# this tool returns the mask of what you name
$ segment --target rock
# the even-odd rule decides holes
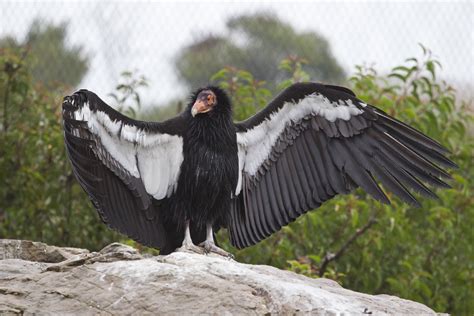
[[[436,315],[434,311],[422,304],[387,295],[369,295],[345,289],[333,281],[326,279],[313,279],[287,271],[280,270],[269,266],[244,264],[213,255],[208,256],[188,253],[174,253],[167,256],[144,258],[133,248],[116,243],[108,246],[98,253],[92,253],[48,246],[44,244],[12,240],[5,240],[0,243],[0,253],[5,260],[0,260],[0,314],[180,314],[284,314],[305,313],[318,315],[359,314],[387,315],[396,314]],[[42,250],[54,248],[60,253],[74,254],[59,263],[38,255]],[[28,251],[22,252],[17,245],[26,245]],[[36,263],[32,258],[40,258]]]
[[[68,259],[57,264],[52,265],[47,267],[46,271],[67,271],[73,267],[86,264],[90,264],[96,262],[111,262],[119,260],[135,260],[144,258],[139,254],[137,250],[132,247],[118,243],[113,243],[103,248],[100,252],[86,253],[81,253],[77,255],[73,256]]]
[[[74,256],[80,254],[89,253],[89,251],[85,249],[49,246],[49,245],[39,242],[35,242],[26,240],[13,240],[7,239],[1,240],[0,238],[0,260],[9,259],[19,259],[38,262],[53,262],[51,263],[61,262]]]

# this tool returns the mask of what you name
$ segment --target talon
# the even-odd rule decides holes
[[[233,259],[234,257],[232,254],[216,246],[214,242],[209,240],[207,240],[203,242],[198,245],[203,248],[206,254],[208,254],[212,252],[227,258],[229,259]]]
[[[200,242],[199,247],[203,247],[201,248],[203,249],[205,254],[209,254],[211,251],[210,243],[209,243],[205,241],[201,243]]]
[[[192,252],[200,254],[204,254],[204,249],[198,246],[194,245],[192,241],[191,236],[189,225],[189,221],[190,220],[186,221],[185,235],[183,241],[182,246],[176,249],[175,251],[178,252]]]
[[[211,251],[211,247],[210,243],[209,243],[205,241],[201,243],[198,246],[203,248],[205,254],[209,254]]]
[[[204,254],[205,252],[206,251],[202,248],[193,244],[183,244],[183,245],[175,250],[177,252],[191,252],[200,254]]]

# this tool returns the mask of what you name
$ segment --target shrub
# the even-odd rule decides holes
[[[350,289],[370,293],[387,293],[422,302],[436,310],[456,314],[472,314],[474,310],[474,233],[474,213],[472,188],[474,181],[472,164],[473,138],[468,129],[473,120],[470,104],[457,100],[455,92],[450,86],[438,79],[439,64],[425,48],[421,59],[411,58],[387,75],[380,75],[372,68],[356,67],[355,75],[349,80],[353,89],[364,102],[373,104],[435,138],[451,150],[451,157],[461,168],[452,172],[452,189],[438,190],[439,200],[422,199],[422,209],[414,209],[394,198],[391,206],[380,205],[359,189],[353,194],[335,198],[318,209],[307,214],[256,246],[236,252],[239,261],[272,265],[296,271],[312,277],[322,276],[334,279]],[[73,177],[63,144],[60,105],[67,88],[59,86],[48,90],[32,83],[29,57],[22,51],[0,50],[0,180],[0,238],[15,238],[39,240],[52,244],[82,247],[96,250],[115,240],[131,242],[103,225],[88,199]],[[243,119],[265,106],[272,96],[265,82],[256,80],[249,72],[233,68],[224,68],[212,78],[229,91],[234,101],[236,118]],[[283,61],[279,67],[288,72],[288,79],[279,83],[280,90],[296,81],[309,79],[301,66],[306,61],[294,56]],[[128,90],[118,89],[116,96],[127,107],[127,97],[139,104],[139,98]],[[234,252],[225,237],[220,233],[220,244]],[[131,80],[129,86],[142,81]]]
[[[0,51],[0,178],[2,182],[0,190],[0,238],[13,238],[38,240],[57,245],[84,247],[96,250],[119,237],[101,223],[94,209],[75,179],[65,152],[61,121],[61,106],[62,98],[66,93],[67,88],[60,86],[46,89],[40,85],[33,84],[31,72],[31,60],[26,51],[5,49]]]

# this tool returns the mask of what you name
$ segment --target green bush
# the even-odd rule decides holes
[[[474,313],[474,233],[474,212],[472,190],[474,180],[472,164],[473,138],[467,129],[474,119],[467,103],[455,99],[455,91],[437,78],[439,64],[425,51],[422,59],[408,59],[403,66],[394,68],[391,74],[381,76],[373,69],[357,67],[354,77],[350,80],[352,87],[361,99],[377,106],[435,138],[452,151],[451,157],[461,168],[452,172],[452,189],[438,190],[439,200],[422,199],[422,208],[414,209],[394,199],[391,206],[381,205],[359,190],[350,195],[338,197],[302,217],[258,245],[236,252],[238,261],[273,265],[315,277],[323,276],[334,279],[350,289],[370,293],[387,293],[422,302],[438,311],[462,315]],[[0,238],[14,238],[38,240],[52,244],[82,247],[96,250],[113,241],[131,242],[102,224],[87,197],[73,177],[63,144],[60,107],[62,96],[68,92],[66,87],[45,88],[32,83],[30,58],[22,51],[0,50],[0,180]],[[212,78],[229,91],[236,105],[235,114],[237,119],[248,117],[264,106],[272,96],[265,82],[255,80],[250,72],[226,67]],[[310,79],[301,66],[306,60],[293,57],[283,61],[279,68],[288,72],[288,79],[279,83],[280,90],[296,81]],[[129,100],[139,104],[139,99],[127,89],[118,89],[116,96],[127,109]],[[219,237],[221,244],[235,252],[230,246],[222,231]],[[134,87],[138,82],[125,80],[125,86]]]
[[[31,71],[31,59],[25,51],[5,49],[0,51],[0,176],[2,183],[0,190],[0,238],[12,238],[38,240],[57,245],[85,247],[96,250],[119,237],[101,223],[89,200],[77,183],[73,175],[65,152],[61,121],[61,106],[62,98],[66,93],[66,87],[45,88],[33,82]]]
[[[421,198],[422,206],[418,210],[393,197],[391,206],[382,205],[360,190],[346,196],[340,196],[326,203],[318,209],[307,214],[264,241],[252,247],[236,252],[237,260],[250,263],[268,264],[288,269],[314,277],[324,276],[335,280],[350,289],[373,294],[386,293],[421,302],[438,311],[460,314],[472,314],[474,310],[474,211],[472,189],[474,181],[472,163],[474,137],[468,131],[468,126],[473,122],[472,105],[456,100],[454,90],[444,82],[437,79],[440,63],[433,59],[429,51],[424,48],[422,59],[413,58],[407,59],[403,66],[395,67],[390,74],[381,76],[372,68],[356,67],[356,74],[350,79],[351,87],[364,102],[378,106],[390,114],[415,127],[445,145],[453,153],[449,156],[461,167],[453,172],[452,189],[436,190],[440,200]],[[250,73],[242,70],[227,68],[217,73],[213,79],[230,92],[234,100],[236,118],[243,119],[254,113],[269,101],[269,95],[264,82],[255,81]],[[308,79],[301,67],[304,60],[293,58],[282,61],[280,66],[289,72],[289,79],[281,83],[280,88],[284,88],[294,82]],[[219,238],[226,248],[235,252],[221,232]]]

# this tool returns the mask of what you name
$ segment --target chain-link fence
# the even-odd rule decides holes
[[[382,73],[402,63],[406,58],[422,54],[418,43],[430,48],[443,64],[442,77],[456,87],[463,98],[472,98],[474,79],[474,2],[436,2],[432,1],[412,2],[271,2],[176,2],[54,1],[1,1],[0,6],[0,44],[34,44],[39,47],[36,55],[38,66],[37,75],[39,79],[65,81],[78,88],[83,87],[94,91],[105,98],[115,87],[122,71],[133,70],[149,78],[150,87],[143,92],[144,104],[163,104],[174,98],[185,96],[190,87],[199,82],[199,75],[207,75],[214,67],[234,60],[237,66],[255,68],[249,71],[272,72],[264,63],[288,54],[306,54],[314,65],[320,80],[336,81],[351,74],[356,64],[372,64]],[[274,19],[275,23],[256,19],[263,14]],[[327,40],[328,46],[324,40],[311,32],[318,34]],[[313,40],[316,44],[307,46]],[[61,34],[61,26],[66,32]]]

